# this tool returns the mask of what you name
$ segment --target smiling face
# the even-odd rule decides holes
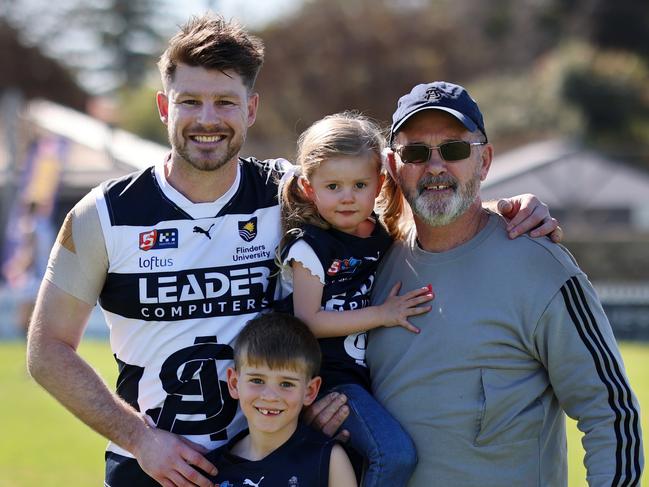
[[[240,76],[232,70],[226,72],[179,64],[172,79],[167,84],[165,93],[158,93],[157,102],[161,120],[167,125],[173,161],[179,164],[186,164],[200,171],[213,171],[236,159],[245,140],[247,130],[255,121],[258,99],[257,94],[249,94]]]
[[[315,205],[319,213],[333,228],[353,235],[362,236],[362,225],[372,213],[376,198],[380,192],[384,177],[379,170],[378,163],[371,156],[341,156],[322,161],[308,179],[303,179],[303,187],[306,194]]]
[[[480,208],[479,190],[481,181],[485,179],[490,165],[492,150],[489,144],[483,146],[473,147],[470,156],[464,160],[449,162],[443,160],[437,150],[433,150],[429,161],[419,164],[404,164],[396,153],[396,179],[415,216],[431,226],[436,227],[447,225],[452,222],[472,208]],[[396,146],[419,143],[435,146],[446,142],[462,140],[472,142],[480,142],[481,136],[479,132],[471,133],[454,117],[442,111],[436,110],[425,110],[412,117],[398,133],[395,139]]]
[[[247,420],[251,432],[255,432],[276,435],[277,439],[285,441],[292,435],[296,428],[299,415],[303,407],[311,404],[316,398],[321,382],[320,377],[308,379],[305,373],[306,366],[298,366],[295,370],[291,368],[270,368],[266,365],[244,363],[236,370],[230,367],[227,371],[227,378],[229,390],[232,397],[239,400],[240,406]]]

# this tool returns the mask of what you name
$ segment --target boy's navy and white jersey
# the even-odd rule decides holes
[[[93,190],[107,252],[108,270],[99,301],[110,329],[111,346],[119,366],[117,393],[136,409],[150,416],[157,427],[183,436],[210,449],[222,444],[246,426],[235,399],[230,398],[225,380],[225,371],[233,356],[232,343],[247,321],[269,306],[273,291],[274,253],[280,237],[276,179],[282,169],[282,161],[261,161],[241,159],[235,183],[218,201],[207,203],[192,203],[167,183],[163,164],[103,184]],[[132,456],[112,442],[107,449],[121,455]]]
[[[316,431],[307,426],[299,424],[297,429],[288,441],[260,461],[247,460],[231,453],[231,448],[248,434],[247,430],[236,437],[227,445],[205,455],[217,468],[219,472],[212,480],[222,487],[241,487],[255,485],[262,487],[328,487],[329,469],[331,454],[335,441]]]
[[[281,283],[282,298],[277,300],[274,306],[276,310],[293,313],[293,286],[290,265],[291,260],[298,261],[323,283],[322,309],[328,311],[347,311],[370,306],[370,296],[379,262],[392,243],[391,239],[382,225],[377,222],[371,235],[365,239],[333,229],[326,230],[312,225],[305,225],[282,250],[283,269]],[[365,362],[366,332],[359,332],[352,335],[319,339],[323,357],[321,372],[323,380],[323,391],[340,384],[357,383],[370,390],[369,374]]]

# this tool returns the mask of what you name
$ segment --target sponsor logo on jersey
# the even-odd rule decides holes
[[[268,307],[272,292],[269,285],[274,264],[271,259],[251,265],[247,264],[235,266],[195,269],[186,271],[139,274],[109,274],[105,288],[100,299],[103,308],[129,318],[142,319],[149,321],[175,321],[189,319],[257,313]]]
[[[292,476],[288,481],[288,487],[298,487],[298,480],[296,476]]]
[[[238,221],[238,228],[239,234],[242,239],[247,242],[254,240],[257,235],[257,218],[256,216],[247,221]]]
[[[200,269],[172,274],[145,275],[138,278],[139,310],[139,317],[148,320],[175,320],[193,318],[206,318],[212,316],[234,315],[259,312],[269,306],[266,292],[270,276],[272,260],[252,267],[225,267],[209,269]]]
[[[254,261],[262,259],[267,259],[271,258],[271,253],[264,244],[259,245],[253,245],[248,247],[242,246],[236,247],[236,255],[232,255],[232,260],[236,262],[241,262],[253,260]]]
[[[261,483],[264,478],[264,476],[263,475],[257,483],[256,481],[256,483],[251,480],[247,478],[244,481],[243,485],[246,486],[259,487]]]
[[[327,275],[332,276],[339,274],[349,273],[353,273],[362,261],[353,257],[346,259],[335,259],[330,266],[327,271]]]
[[[213,228],[215,224],[211,224],[207,229],[203,229],[202,227],[198,226],[194,226],[193,229],[193,233],[197,233],[202,234],[211,240],[210,230]]]
[[[153,257],[147,258],[139,257],[138,262],[139,268],[146,269],[155,269],[167,267],[172,267],[174,263],[173,258],[160,258],[156,256],[151,256]]]
[[[178,230],[175,228],[170,228],[166,229],[155,229],[145,232],[139,233],[139,248],[145,251],[170,248],[178,248]]]

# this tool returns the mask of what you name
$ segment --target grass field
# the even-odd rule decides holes
[[[85,487],[102,485],[103,473],[103,453],[106,441],[83,425],[50,397],[28,377],[25,368],[24,343],[20,342],[0,343],[0,383],[2,387],[0,414],[2,428],[0,446],[0,487],[27,487],[46,486]],[[630,381],[642,405],[649,405],[649,345],[625,343],[621,347]],[[116,367],[107,343],[87,341],[83,343],[80,351],[100,372],[110,385],[115,383]],[[582,463],[583,453],[578,432],[573,422],[569,420],[569,486],[586,486],[584,468]],[[648,417],[646,413],[642,418],[643,432],[649,431]]]

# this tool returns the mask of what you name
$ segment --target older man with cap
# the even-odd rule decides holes
[[[406,240],[393,246],[378,275],[374,299],[382,303],[394,281],[401,281],[403,289],[413,289],[431,283],[436,294],[432,312],[410,319],[422,332],[417,335],[395,328],[378,328],[369,335],[367,357],[376,396],[411,434],[418,451],[419,463],[409,487],[451,486],[567,486],[565,413],[578,421],[586,451],[587,480],[590,486],[639,485],[643,459],[638,403],[630,387],[611,328],[593,288],[566,249],[545,238],[508,238],[504,219],[482,208],[479,190],[494,157],[479,107],[463,87],[441,81],[419,85],[400,99],[393,121],[386,164],[413,211],[415,226]]]

